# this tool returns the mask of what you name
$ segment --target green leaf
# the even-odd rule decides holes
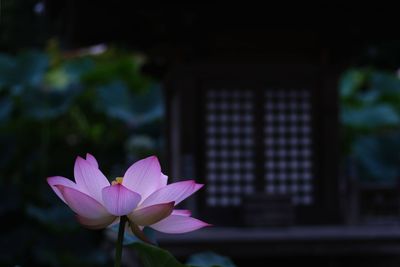
[[[171,253],[158,247],[142,243],[133,243],[127,247],[133,247],[137,253],[144,267],[185,267],[185,265],[176,260]]]
[[[162,90],[159,85],[154,85],[149,87],[148,91],[140,94],[136,94],[133,100],[134,113],[135,113],[140,124],[144,124],[158,120],[162,118],[164,109],[163,104],[163,99]]]
[[[366,108],[370,108],[368,106],[370,106],[378,102],[380,97],[381,97],[381,92],[380,92],[376,90],[368,90],[370,91],[363,92],[358,95],[358,100],[360,101],[363,106],[367,106]]]
[[[97,100],[98,108],[104,112],[110,117],[122,120],[128,124],[138,126],[152,122],[161,118],[163,114],[162,98],[161,89],[157,86],[153,86],[146,92],[137,93],[133,94],[124,83],[120,81],[115,81],[107,85],[96,88],[98,97]]]
[[[60,67],[59,67],[49,71],[45,76],[44,80],[47,86],[58,90],[62,90],[66,88],[69,84],[70,82],[70,78],[68,74],[64,68]]]
[[[36,51],[27,51],[29,52],[22,53],[15,57],[7,56],[9,55],[0,54],[0,87],[8,87],[16,94],[20,94],[25,87],[37,87],[42,83],[43,77],[49,65],[49,60],[48,56],[44,53]]]
[[[99,109],[105,112],[109,116],[113,118],[119,119],[128,123],[133,123],[134,119],[133,109],[132,95],[124,83],[119,81],[115,81],[107,85],[99,87],[97,89],[98,99],[97,97],[98,105]]]
[[[3,121],[8,119],[11,113],[13,108],[13,104],[12,99],[8,96],[7,96],[2,99],[0,99],[0,121]]]
[[[204,252],[195,254],[191,256],[188,260],[187,264],[194,265],[200,267],[211,267],[215,266],[226,267],[236,267],[232,260],[227,257],[219,255],[215,253],[210,251],[211,252]]]
[[[139,55],[137,56],[110,48],[104,53],[95,57],[95,67],[93,68],[82,76],[82,81],[86,84],[96,86],[107,84],[116,80],[122,81],[135,91],[140,92],[147,88],[150,83],[150,79],[141,74],[140,69],[142,62]]]
[[[361,87],[365,81],[367,76],[366,72],[361,70],[351,69],[343,74],[339,83],[340,96],[343,98],[348,98],[353,96]]]
[[[65,62],[64,65],[65,70],[68,74],[71,80],[75,82],[79,82],[83,75],[84,75],[95,67],[95,65],[92,59],[90,58],[77,58],[79,59],[74,59],[70,61]]]
[[[16,61],[14,57],[4,54],[0,54],[0,89],[11,84],[12,83],[11,79],[13,75],[13,72],[16,66]]]
[[[68,109],[72,103],[74,99],[79,92],[80,88],[72,87],[67,90],[63,91],[48,91],[36,88],[29,88],[25,93],[21,95],[22,110],[27,118],[28,117],[38,119],[44,119],[55,118],[65,113]]]
[[[372,88],[384,92],[382,93],[391,94],[399,94],[400,90],[400,80],[394,75],[389,73],[374,71],[371,75],[370,83]]]
[[[349,127],[353,128],[372,129],[382,127],[395,126],[399,126],[400,122],[400,118],[396,111],[392,106],[385,104],[380,104],[375,106],[366,108],[351,108],[347,107],[342,109],[341,116],[342,123]]]
[[[367,136],[356,139],[353,146],[353,154],[358,163],[358,168],[360,179],[363,181],[375,182],[381,184],[395,185],[397,180],[400,175],[400,133],[391,133],[378,136]]]
[[[24,53],[20,54],[17,58],[18,66],[18,72],[17,74],[20,82],[26,85],[31,86],[39,86],[42,81],[43,76],[49,65],[49,58],[46,53],[34,51]]]
[[[88,58],[82,58],[74,59],[70,61],[65,62],[61,65],[56,66],[58,67],[53,68],[46,73],[44,81],[47,86],[59,90],[63,90],[68,89],[71,84],[79,84],[82,76],[91,69],[92,69],[94,65],[93,61]]]

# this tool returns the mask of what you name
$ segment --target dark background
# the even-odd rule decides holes
[[[94,153],[107,174],[116,174],[134,160],[151,153],[159,155],[163,167],[172,179],[193,178],[208,184],[206,139],[204,114],[207,102],[206,93],[212,87],[253,88],[258,96],[265,86],[286,87],[304,86],[312,88],[313,145],[316,180],[316,204],[309,208],[294,207],[284,199],[263,199],[257,212],[252,211],[255,198],[248,197],[249,204],[237,207],[211,207],[207,205],[207,188],[188,204],[198,217],[214,224],[212,229],[180,237],[160,236],[160,244],[184,261],[193,252],[212,250],[231,257],[238,266],[288,266],[298,263],[314,266],[391,266],[399,263],[400,244],[398,182],[384,183],[374,180],[363,183],[355,173],[357,159],[350,150],[357,137],[391,131],[397,132],[400,124],[397,120],[371,128],[372,120],[354,121],[346,124],[341,107],[362,107],[356,96],[342,97],[341,92],[347,83],[361,94],[372,88],[395,88],[381,98],[397,108],[399,85],[395,75],[400,65],[400,40],[396,22],[397,15],[395,6],[373,5],[309,5],[265,3],[262,7],[242,4],[212,5],[157,5],[146,7],[122,1],[21,1],[1,0],[1,54],[21,60],[14,73],[23,74],[24,54],[30,51],[43,52],[40,56],[27,56],[34,69],[39,69],[38,57],[50,58],[43,71],[73,69],[65,94],[50,97],[43,109],[33,111],[24,107],[39,107],[43,103],[35,97],[24,100],[31,88],[45,88],[42,82],[21,84],[18,77],[11,82],[0,80],[2,108],[10,98],[16,103],[1,124],[1,168],[2,216],[5,227],[1,233],[0,264],[10,266],[105,266],[111,262],[111,243],[105,233],[81,230],[72,215],[51,193],[44,180],[46,176],[58,174],[70,177],[74,159],[77,154]],[[93,60],[94,72],[87,73],[78,51],[97,44],[106,44],[109,50],[118,51]],[[278,219],[259,219],[258,214],[275,208],[289,211],[277,213]],[[384,150],[385,160],[392,167],[399,163],[398,153]],[[257,175],[262,176],[263,153],[260,149],[255,160]],[[55,108],[72,93],[77,95],[63,110]],[[137,123],[138,119],[156,110],[163,110],[148,121]],[[140,102],[149,103],[138,110],[129,109]],[[367,168],[364,163],[360,170],[362,176],[369,177]],[[376,121],[384,121],[390,115],[383,113]],[[25,88],[22,94],[12,91],[19,86]],[[132,55],[136,56],[133,65],[126,63]],[[2,74],[11,68],[2,63]],[[257,110],[257,118],[263,118],[262,110]],[[254,136],[260,147],[262,136]],[[266,208],[263,201],[275,203]],[[265,186],[259,178],[258,188]],[[114,106],[124,109],[115,113]]]

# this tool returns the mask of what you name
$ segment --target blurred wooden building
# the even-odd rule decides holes
[[[160,236],[160,243],[182,258],[198,250],[213,250],[230,256],[240,263],[251,261],[253,266],[264,266],[267,261],[288,267],[300,259],[306,259],[312,265],[346,266],[364,261],[370,263],[379,258],[395,259],[400,251],[400,227],[360,226],[358,221],[349,222],[349,216],[359,211],[353,196],[357,190],[349,180],[340,176],[339,104],[337,86],[340,74],[355,61],[354,55],[379,36],[379,31],[363,21],[353,21],[344,13],[342,23],[331,24],[338,17],[329,10],[317,12],[299,12],[295,9],[285,11],[280,17],[271,9],[244,11],[237,9],[231,12],[226,9],[180,7],[168,9],[129,9],[113,4],[114,9],[107,4],[98,4],[94,13],[91,5],[74,1],[76,5],[68,7],[72,27],[65,31],[72,45],[112,41],[126,44],[149,55],[149,63],[145,71],[164,80],[167,120],[166,133],[168,172],[172,178],[193,179],[207,185],[187,205],[196,215],[215,226],[184,236]],[[55,11],[63,4],[51,4]],[[90,9],[91,17],[85,16]]]

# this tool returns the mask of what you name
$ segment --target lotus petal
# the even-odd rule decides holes
[[[161,172],[160,181],[161,179],[161,184],[160,188],[166,186],[168,182],[168,176],[162,173]]]
[[[139,226],[132,222],[128,222],[131,232],[138,238],[144,242],[146,243],[153,244],[147,237],[144,233],[142,227]]]
[[[88,194],[102,204],[102,189],[110,185],[109,181],[107,179],[104,175],[100,170],[89,163],[81,157],[77,157],[74,168],[74,174],[76,182],[79,188],[85,189],[83,191],[88,193]]]
[[[129,219],[136,224],[141,226],[145,226],[153,224],[167,217],[171,214],[172,211],[174,206],[174,202],[172,202],[168,203],[158,204],[135,210],[130,214],[128,216]]]
[[[170,216],[157,223],[150,225],[150,227],[156,230],[161,232],[173,234],[184,233],[190,232],[211,225],[199,220],[192,217],[176,215],[170,215]]]
[[[100,229],[104,228],[113,223],[116,219],[116,217],[111,215],[109,216],[97,219],[92,219],[77,215],[76,216],[76,217],[79,223],[83,225],[85,227],[89,229]]]
[[[192,212],[190,210],[178,209],[174,209],[171,214],[174,215],[187,216],[191,216]]]
[[[85,217],[91,219],[98,219],[111,216],[106,209],[96,200],[90,196],[77,190],[73,188],[61,185],[56,185],[66,202],[69,207],[80,216]]]
[[[189,180],[185,181],[173,183],[161,188],[153,193],[140,204],[141,207],[144,207],[156,204],[163,203],[174,201],[177,206],[181,201],[185,199],[200,189],[204,185],[196,184],[193,180]]]
[[[57,187],[57,185],[61,185],[73,188],[79,190],[77,184],[76,184],[72,181],[71,180],[64,177],[59,176],[55,176],[53,177],[48,177],[47,180],[48,183],[60,199],[66,203],[66,202],[60,191]]]
[[[115,184],[117,185],[112,185],[104,188],[102,191],[103,198],[103,202],[105,206],[109,213],[116,216],[123,216],[128,214],[132,212],[137,206],[141,199],[139,194],[130,190],[124,186],[120,184]]]
[[[122,184],[131,190],[136,192],[140,194],[143,200],[144,199],[156,190],[163,186],[165,178],[161,176],[161,168],[158,160],[156,156],[152,156],[139,161],[138,161],[131,166],[126,172],[124,176]]]
[[[86,155],[86,161],[93,166],[97,168],[99,168],[98,162],[97,162],[96,158],[92,155],[88,153]]]

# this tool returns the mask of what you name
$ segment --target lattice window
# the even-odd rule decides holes
[[[206,177],[207,181],[206,194],[206,202],[208,206],[239,206],[242,202],[243,195],[259,192],[265,192],[269,194],[278,194],[290,196],[294,205],[310,205],[314,203],[314,187],[312,134],[312,109],[311,92],[307,90],[267,90],[263,91],[243,90],[212,89],[207,91],[205,107],[206,159]],[[262,137],[265,143],[256,142],[257,135]]]
[[[206,98],[206,167],[207,185],[206,189],[207,197],[207,204],[210,206],[237,206],[241,204],[241,198],[242,194],[249,194],[254,192],[254,146],[253,131],[254,115],[253,108],[254,96],[252,91],[232,90],[208,90]]]
[[[264,120],[265,148],[265,191],[272,194],[287,194],[292,196],[293,203],[297,205],[302,204],[307,205],[312,204],[313,200],[312,144],[311,135],[312,130],[311,119],[311,99],[310,92],[306,90],[288,90],[272,91],[265,92],[265,100],[264,104],[265,112]]]

